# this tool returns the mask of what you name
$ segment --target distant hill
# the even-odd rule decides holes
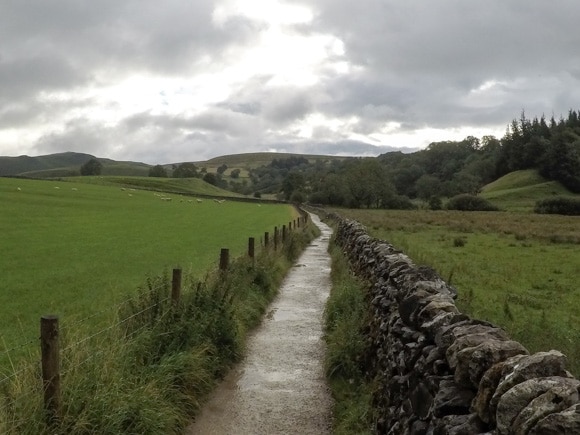
[[[99,158],[90,154],[71,152],[60,153],[33,157],[24,155],[16,157],[0,156],[0,176],[20,176],[34,178],[51,178],[77,176],[82,165],[92,158],[97,158],[103,165],[102,175],[127,176],[147,176],[152,165],[139,162],[125,161],[117,161],[106,158]],[[192,162],[199,168],[205,167],[210,172],[215,172],[218,167],[225,164],[230,168],[250,169],[269,164],[274,159],[282,159],[290,157],[304,157],[313,163],[318,160],[343,160],[351,157],[298,154],[267,152],[259,153],[245,153],[222,156],[203,161]],[[176,162],[162,165],[169,169],[184,162]]]
[[[296,154],[287,153],[265,152],[260,152],[256,153],[242,153],[216,157],[205,161],[192,162],[199,168],[205,167],[209,170],[220,166],[224,164],[231,168],[250,169],[259,167],[271,163],[273,159],[285,159],[291,157],[304,157],[313,163],[319,160],[327,161],[334,160],[343,160],[353,157],[320,155]]]
[[[35,178],[48,178],[65,177],[79,175],[80,167],[89,160],[96,157],[90,154],[71,152],[60,153],[33,157],[24,155],[16,157],[0,157],[0,176],[19,176]],[[102,158],[97,158],[103,165],[103,175],[146,176],[150,167],[151,166],[144,163],[115,161],[110,159]]]
[[[510,211],[529,211],[533,210],[536,201],[558,195],[561,196],[579,196],[573,194],[558,182],[548,180],[541,176],[537,170],[521,170],[512,172],[490,183],[482,188],[481,196],[503,209]]]

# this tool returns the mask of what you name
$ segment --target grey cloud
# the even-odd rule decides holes
[[[331,153],[373,151],[344,141],[347,134],[316,126],[313,140],[304,140],[290,127],[312,113],[321,113],[330,118],[359,118],[353,132],[371,137],[388,122],[400,123],[399,131],[409,132],[417,128],[455,128],[463,125],[496,128],[517,116],[523,108],[529,116],[566,114],[571,107],[577,109],[580,98],[580,34],[577,30],[580,3],[575,0],[562,0],[556,4],[525,0],[473,2],[462,0],[442,0],[437,2],[382,0],[301,0],[315,10],[315,21],[294,26],[291,30],[304,36],[330,35],[344,41],[345,55],[333,54],[330,60],[347,62],[351,73],[339,73],[328,65],[321,65],[315,87],[267,86],[273,77],[257,73],[237,86],[233,95],[197,114],[157,115],[152,110],[130,115],[111,127],[81,117],[49,128],[33,148],[39,152],[75,150],[119,158],[155,162],[204,159],[220,154],[263,150],[268,148],[305,149]],[[169,0],[162,3],[151,0],[104,0],[96,2],[25,0],[7,0],[0,3],[0,128],[45,125],[52,119],[69,119],[74,108],[89,108],[93,100],[48,101],[40,96],[55,91],[87,90],[96,85],[110,86],[134,73],[187,79],[208,67],[218,71],[260,37],[259,31],[269,24],[235,16],[216,28],[211,17],[215,0]],[[477,90],[483,83],[493,81],[495,85]]]

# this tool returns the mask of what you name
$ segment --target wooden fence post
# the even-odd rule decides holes
[[[48,424],[51,425],[58,421],[60,414],[60,380],[59,347],[59,336],[58,317],[53,315],[41,316],[41,323],[40,327],[41,331],[41,361],[44,397],[44,405]]]
[[[286,241],[286,237],[287,231],[286,225],[283,225],[282,228],[282,242],[284,243]]]
[[[266,232],[264,234],[264,246],[267,250],[269,243],[269,234],[270,233]]]
[[[179,303],[181,290],[182,276],[182,268],[174,268],[172,278],[172,291],[171,296],[172,302],[175,306]]]
[[[221,271],[225,271],[228,269],[229,265],[229,249],[225,248],[222,248],[220,254],[220,259],[219,268]]]
[[[253,259],[254,259],[254,253],[255,243],[255,239],[252,237],[251,236],[248,240],[248,256]]]
[[[274,250],[277,250],[278,240],[278,227],[274,227]]]

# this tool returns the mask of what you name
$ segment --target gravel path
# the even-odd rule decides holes
[[[286,278],[263,323],[248,341],[247,357],[238,367],[234,368],[214,393],[196,420],[187,430],[187,434],[269,435],[276,434],[330,434],[332,401],[323,372],[324,346],[322,324],[324,306],[330,290],[330,259],[327,251],[331,229],[320,221],[317,216],[311,214],[311,219],[322,230],[322,235],[306,249]]]

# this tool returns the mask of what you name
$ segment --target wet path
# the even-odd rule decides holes
[[[331,229],[320,221],[317,216],[311,215],[312,221],[322,230],[322,235],[308,246],[284,281],[279,294],[269,308],[268,314],[259,328],[249,339],[246,359],[239,366],[234,368],[214,393],[198,418],[187,430],[187,434],[267,435],[278,434],[331,434],[331,397],[325,381],[323,369],[324,343],[322,336],[324,306],[330,290],[330,259],[327,251]]]

